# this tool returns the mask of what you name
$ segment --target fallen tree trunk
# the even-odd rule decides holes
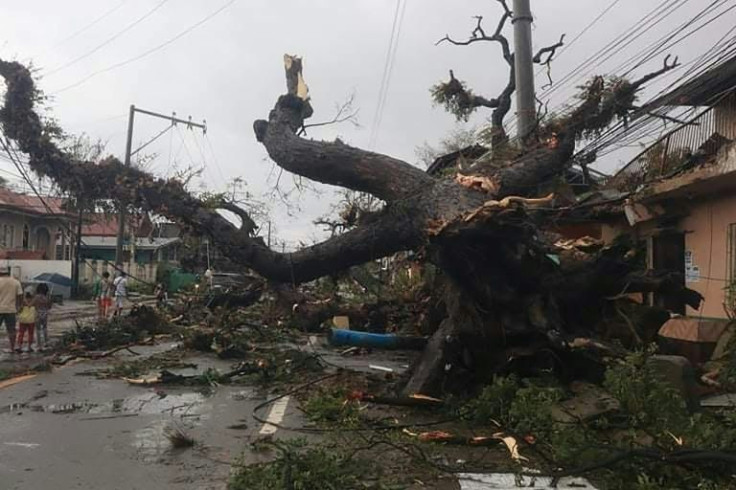
[[[505,368],[523,352],[530,356],[541,355],[554,364],[567,352],[567,338],[595,334],[592,324],[585,324],[606,298],[626,292],[677,288],[675,282],[645,274],[631,275],[636,265],[625,259],[625,250],[606,251],[563,268],[548,257],[561,251],[546,239],[536,218],[535,205],[553,206],[552,198],[532,199],[539,184],[554,178],[570,166],[576,140],[584,132],[603,128],[627,106],[649,75],[638,81],[607,86],[601,77],[588,84],[581,105],[546,131],[555,135],[556,145],[532,147],[515,160],[474,166],[472,174],[437,179],[400,160],[335,142],[311,141],[296,135],[313,112],[301,75],[301,59],[286,57],[288,94],[280,96],[268,119],[254,122],[254,132],[278,166],[308,179],[374,195],[385,202],[383,209],[355,228],[316,245],[290,253],[277,253],[249,233],[254,226],[236,227],[186,191],[179,181],[157,179],[110,157],[99,165],[74,160],[55,145],[33,107],[38,96],[29,70],[17,62],[0,61],[0,73],[8,85],[0,117],[3,133],[29,156],[29,166],[40,176],[51,178],[62,190],[91,199],[112,198],[160,213],[210,237],[233,262],[253,269],[271,281],[298,284],[404,250],[423,250],[428,259],[441,269],[447,280],[447,317],[429,342],[405,390],[410,394],[462,389]],[[679,288],[692,305],[699,300],[698,294]]]

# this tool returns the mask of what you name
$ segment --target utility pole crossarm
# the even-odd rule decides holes
[[[175,111],[172,115],[167,115],[135,107],[135,105],[131,105],[129,115],[125,155],[124,164],[130,167],[132,155],[138,152],[162,134],[163,132],[141,147],[133,151],[132,146],[133,133],[135,113],[146,115],[170,121],[172,126],[179,124],[186,125],[187,129],[197,128],[202,130],[205,135],[207,131],[207,127],[205,119],[201,123],[193,122],[191,116],[187,120],[176,117]],[[118,218],[118,229],[116,247],[115,261],[117,266],[121,267],[123,263],[123,254],[125,230],[125,216],[126,214],[125,203],[120,203],[120,208]],[[133,245],[135,242],[135,237],[133,237]],[[130,259],[135,261],[135,256]]]
[[[143,114],[167,120],[171,121],[174,124],[185,124],[188,128],[195,127],[201,129],[206,133],[207,128],[205,119],[202,123],[193,122],[190,116],[188,120],[177,118],[176,113],[172,113],[172,115],[166,115],[147,110],[142,109],[134,107],[133,111]]]

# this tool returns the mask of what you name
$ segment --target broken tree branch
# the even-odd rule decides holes
[[[348,146],[337,139],[334,143],[306,140],[296,134],[303,125],[306,113],[311,115],[311,106],[307,109],[309,102],[290,93],[280,97],[268,120],[258,120],[253,124],[257,140],[262,143],[273,160],[282,168],[290,172],[317,182],[339,186],[361,192],[365,192],[387,201],[405,198],[432,184],[434,179],[415,167],[398,159]],[[300,73],[288,75],[292,78],[301,77]],[[292,72],[296,65],[289,65]]]

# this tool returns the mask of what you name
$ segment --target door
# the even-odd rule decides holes
[[[684,233],[676,232],[667,232],[654,237],[652,240],[653,252],[652,256],[653,266],[655,270],[678,272],[684,288],[685,284],[685,238]],[[654,293],[654,304],[677,314],[685,314],[685,305],[683,301],[678,299],[671,294],[661,293]]]

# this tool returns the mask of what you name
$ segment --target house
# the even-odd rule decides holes
[[[611,178],[607,184],[608,192],[617,193],[622,213],[612,213],[605,221],[611,236],[620,233],[629,233],[646,242],[648,265],[652,268],[679,271],[686,286],[699,292],[705,300],[697,311],[663,295],[653,298],[655,302],[673,312],[698,318],[727,319],[736,312],[736,144],[736,57],[725,61],[686,84],[648,104],[647,112],[667,106],[691,107],[696,115],[684,124],[679,125],[641,153]]]
[[[60,274],[67,277],[71,276],[71,262],[68,257],[55,260],[57,244],[71,244],[69,229],[73,216],[63,209],[63,199],[52,197],[41,198],[16,192],[0,186],[0,265],[10,267],[12,275],[24,282],[31,282],[38,274],[49,273]]]
[[[163,263],[178,263],[180,242],[178,226],[170,223],[153,223],[147,215],[137,216],[129,216],[125,229],[126,233],[123,248],[123,269],[133,277],[151,282],[155,281],[158,266]],[[80,249],[81,258],[88,264],[83,273],[84,281],[91,282],[99,274],[106,270],[112,272],[116,253],[118,226],[118,215],[96,214],[87,217],[82,227],[82,243]]]

